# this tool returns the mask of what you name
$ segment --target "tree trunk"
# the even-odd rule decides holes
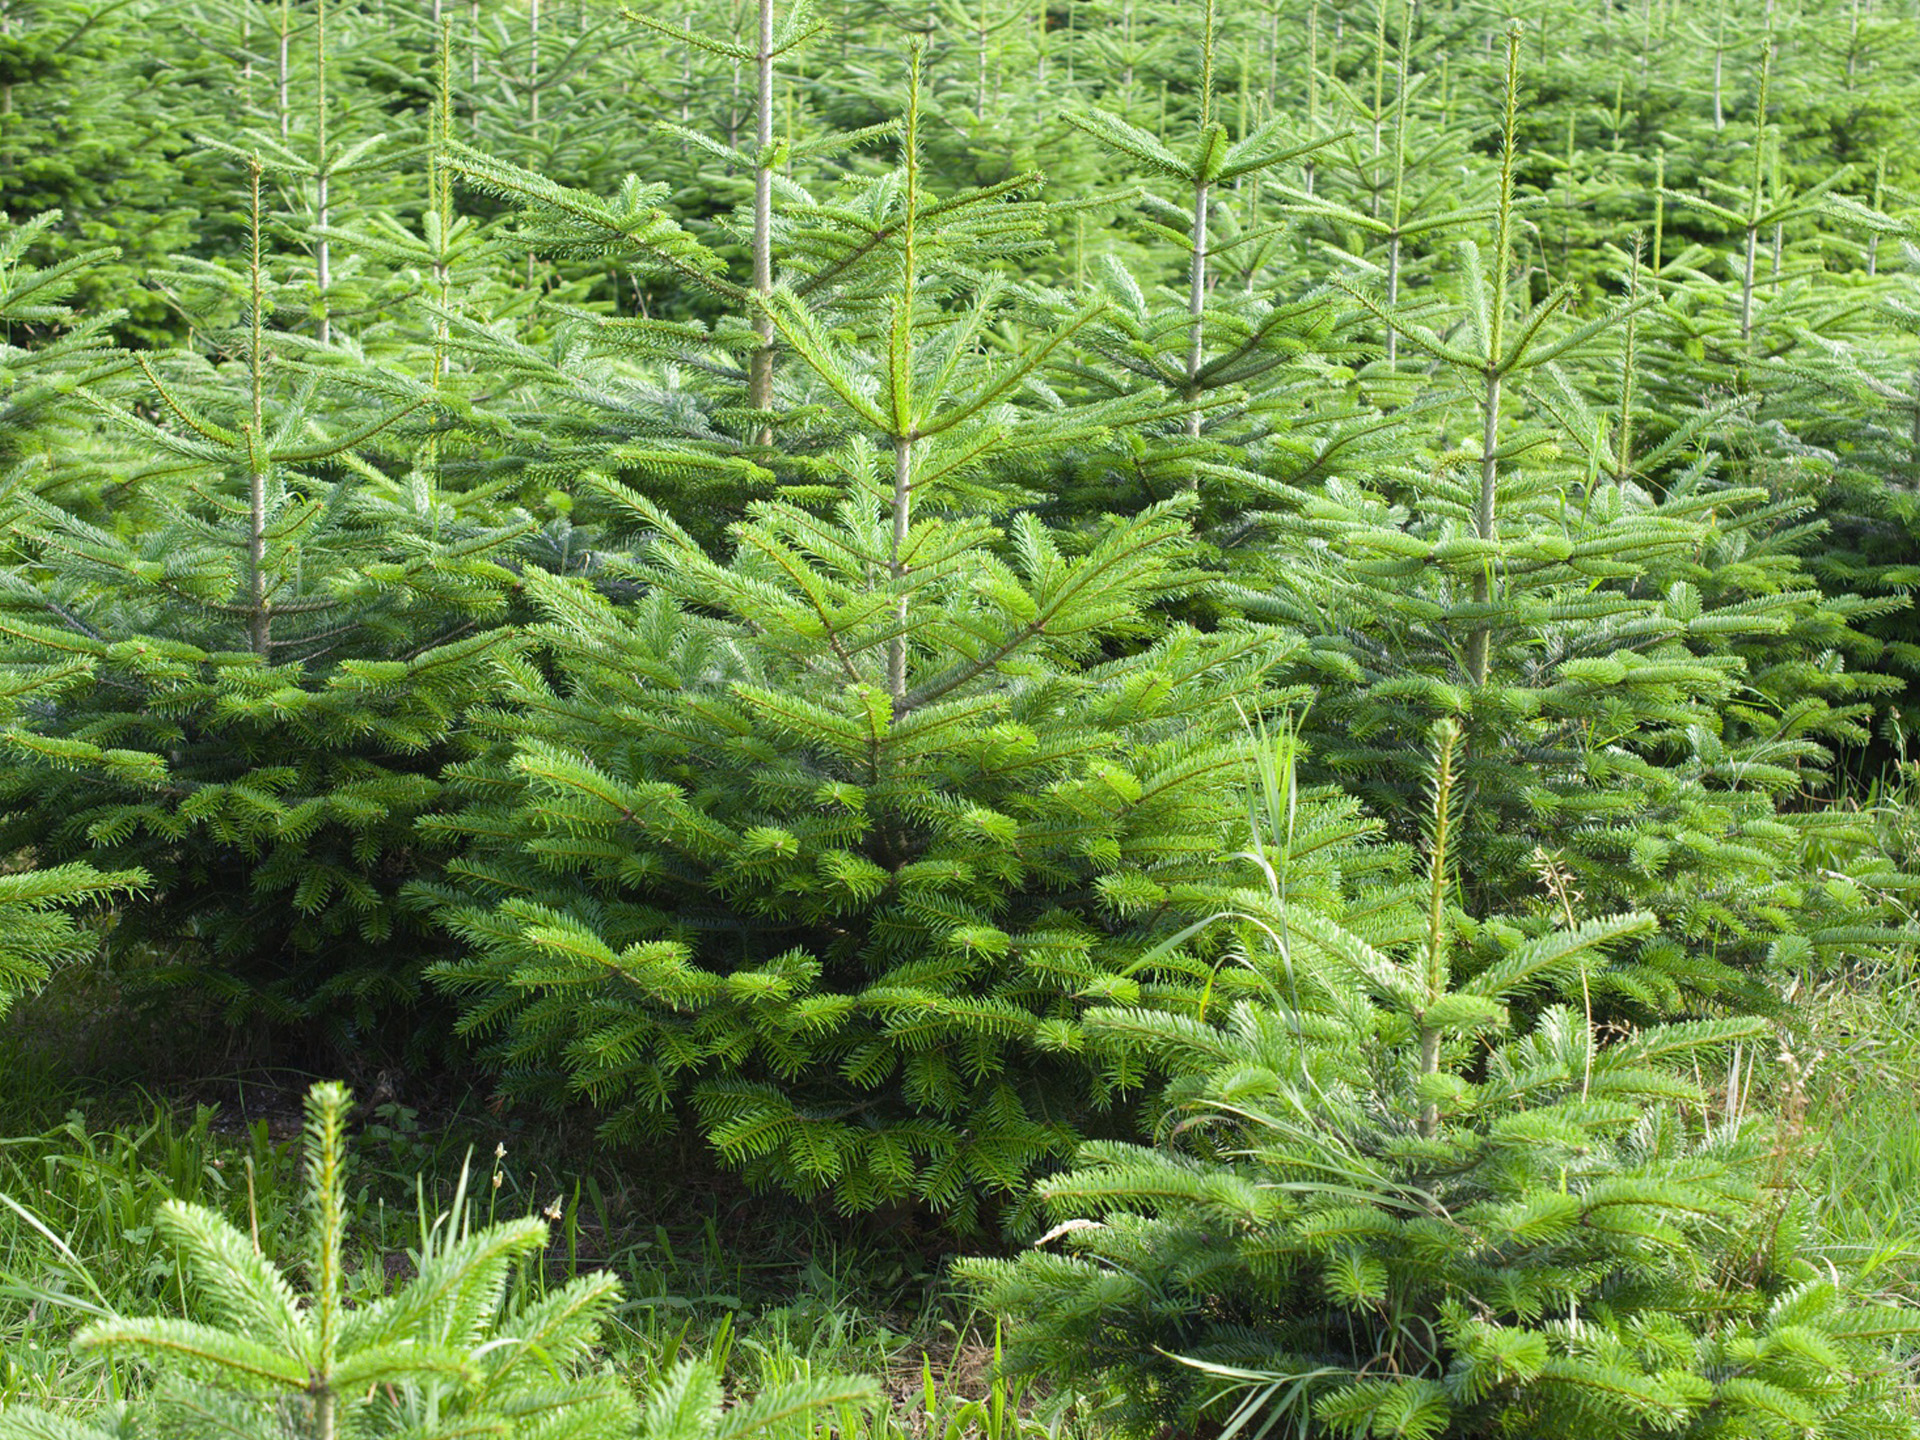
[[[773,49],[775,0],[758,0],[758,39],[756,53],[756,159],[752,241],[752,286],[763,302],[772,292],[771,223],[771,194],[773,174],[769,156],[773,134]],[[764,413],[772,408],[773,350],[774,327],[764,308],[757,311],[752,321],[757,343],[749,359],[749,408]],[[756,444],[764,446],[772,442],[771,424],[763,420],[756,429]]]

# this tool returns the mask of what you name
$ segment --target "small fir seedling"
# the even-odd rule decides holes
[[[466,1222],[464,1176],[453,1211],[423,1234],[415,1275],[388,1293],[349,1303],[346,1183],[349,1093],[338,1084],[321,1084],[306,1099],[307,1251],[296,1274],[263,1255],[249,1234],[211,1209],[170,1200],[158,1215],[209,1320],[113,1316],[88,1323],[75,1339],[76,1349],[132,1359],[147,1370],[152,1388],[134,1405],[134,1433],[282,1437],[286,1440],[350,1440],[526,1432],[538,1422],[541,1434],[589,1440],[634,1429],[634,1404],[623,1386],[597,1359],[595,1345],[620,1293],[609,1274],[586,1275],[535,1300],[510,1298],[509,1277],[544,1251],[546,1224],[532,1218],[470,1231]],[[0,1411],[0,1437],[112,1434],[30,1409]]]
[[[620,1300],[618,1281],[601,1271],[550,1289],[513,1284],[516,1271],[538,1262],[548,1243],[549,1225],[536,1217],[472,1228],[464,1169],[450,1211],[424,1226],[409,1278],[371,1299],[348,1275],[346,1124],[352,1101],[345,1087],[327,1082],[308,1092],[304,1147],[306,1252],[294,1273],[261,1252],[258,1239],[206,1207],[168,1200],[157,1217],[208,1320],[111,1316],[90,1322],[75,1339],[75,1349],[133,1361],[146,1373],[136,1399],[98,1416],[67,1415],[29,1406],[0,1410],[0,1440],[131,1440],[136,1437],[272,1440],[446,1440],[483,1435],[525,1440],[753,1440],[823,1411],[858,1420],[875,1401],[871,1380],[821,1375],[777,1386],[727,1409],[713,1366],[695,1358],[680,1362],[642,1405],[605,1361],[598,1343]]]

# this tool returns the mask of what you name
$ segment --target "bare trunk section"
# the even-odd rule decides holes
[[[1750,341],[1752,333],[1753,300],[1756,282],[1756,267],[1758,244],[1758,228],[1751,226],[1747,228],[1743,263],[1739,323],[1739,334],[1743,343]]]
[[[908,539],[911,521],[913,442],[912,437],[898,436],[894,440],[895,463],[889,572],[897,580],[904,576],[906,568],[901,558]],[[907,692],[906,678],[908,599],[904,592],[896,603],[896,622],[900,630],[888,643],[888,687],[895,715],[899,713]]]
[[[1048,39],[1047,32],[1048,10],[1046,0],[1040,0],[1036,24],[1036,69],[1035,74],[1036,94],[1045,94],[1048,69]]]
[[[1397,230],[1390,236],[1386,275],[1386,300],[1389,311],[1397,306],[1400,276],[1401,238]],[[1397,364],[1398,330],[1389,324],[1386,328],[1386,359],[1390,370]]]
[[[1446,890],[1450,855],[1450,828],[1454,754],[1459,735],[1453,721],[1445,721],[1437,730],[1438,750],[1434,780],[1434,814],[1429,857],[1428,925],[1424,1003],[1421,1014],[1419,1072],[1423,1077],[1439,1072],[1443,1037],[1439,1028],[1426,1023],[1426,1014],[1448,993],[1449,981]],[[1440,1115],[1437,1103],[1430,1101],[1423,1105],[1418,1122],[1419,1133],[1426,1139],[1437,1133]]]
[[[979,0],[977,15],[977,33],[978,51],[977,60],[975,122],[976,130],[983,130],[987,111],[989,68],[988,42],[989,38],[987,0]]]
[[[1397,64],[1390,213],[1391,224],[1386,281],[1387,303],[1390,310],[1397,306],[1401,269],[1402,239],[1401,230],[1405,200],[1407,97],[1410,60],[1412,0],[1403,0],[1400,18],[1401,27]],[[1398,331],[1389,324],[1386,337],[1386,359],[1390,370],[1397,364]]]
[[[436,256],[432,272],[440,313],[435,323],[433,386],[438,391],[447,371],[450,330],[446,312],[450,302],[450,271],[447,262],[453,218],[451,179],[442,158],[452,137],[452,20],[442,17],[439,30],[438,85],[434,123],[438,141],[430,165],[430,200],[437,219]],[[438,437],[430,442],[437,460]]]
[[[1498,510],[1498,445],[1504,357],[1504,325],[1511,259],[1518,96],[1518,58],[1522,35],[1517,27],[1508,31],[1506,63],[1502,166],[1492,261],[1492,280],[1481,398],[1482,426],[1479,487],[1474,510],[1475,534],[1482,542],[1495,540]],[[1491,673],[1491,620],[1483,616],[1476,619],[1467,639],[1466,661],[1469,675],[1475,687],[1485,686]],[[1484,562],[1474,578],[1473,599],[1477,607],[1489,606],[1493,597],[1492,567]]]
[[[1913,464],[1920,468],[1920,365],[1916,365],[1913,376],[1913,410],[1910,433]]]
[[[251,210],[250,298],[251,302],[249,358],[251,421],[246,433],[249,479],[249,520],[247,557],[249,647],[264,663],[271,655],[271,615],[266,585],[267,460],[264,418],[264,363],[261,184],[262,166],[257,154],[250,160]]]
[[[1208,256],[1208,213],[1209,185],[1203,181],[1195,186],[1192,228],[1193,249],[1190,270],[1189,316],[1190,324],[1185,370],[1188,400],[1196,406],[1188,412],[1185,432],[1195,438],[1201,433],[1202,415],[1197,403],[1200,392],[1199,377],[1203,361],[1205,330],[1204,319]]]
[[[328,114],[326,0],[319,0],[316,10],[316,74],[317,78],[315,175],[316,185],[315,225],[321,233],[329,224],[331,194],[328,149]],[[323,232],[315,237],[314,254],[319,315],[317,333],[321,344],[330,343],[330,320],[328,298],[331,280],[330,243]]]
[[[691,46],[682,45],[683,59],[679,111],[679,122],[683,127],[690,123],[690,101],[694,81],[692,60],[693,50]],[[694,23],[694,17],[689,13],[682,13],[681,29],[691,30]],[[680,147],[681,153],[686,153],[686,142],[682,141]]]
[[[537,136],[540,120],[540,0],[530,0],[529,7],[530,42],[528,87],[529,93],[529,119],[530,135]]]
[[[1192,252],[1190,268],[1189,315],[1189,337],[1184,369],[1187,397],[1191,407],[1184,428],[1190,437],[1200,436],[1203,416],[1198,406],[1205,337],[1205,306],[1208,278],[1209,215],[1210,183],[1205,170],[1196,170],[1191,229]],[[1207,0],[1204,19],[1200,95],[1200,128],[1206,150],[1211,151],[1216,33],[1216,0]]]
[[[771,215],[773,173],[770,165],[774,112],[773,94],[774,0],[758,0],[758,40],[756,52],[756,157],[752,244],[752,286],[763,302],[772,292]],[[773,405],[773,322],[763,307],[752,317],[757,344],[749,359],[748,405],[757,412],[768,412]],[[756,429],[755,444],[765,446],[772,442],[772,425],[763,420]]]
[[[1739,333],[1744,346],[1752,336],[1752,319],[1760,225],[1764,212],[1764,190],[1768,107],[1771,59],[1771,48],[1762,48],[1753,149],[1754,156],[1743,262]]]
[[[1663,149],[1656,154],[1655,193],[1654,199],[1655,207],[1651,255],[1651,268],[1656,278],[1661,271],[1665,216],[1664,191],[1665,159]]]
[[[1490,363],[1485,379],[1481,401],[1483,422],[1480,483],[1474,513],[1476,536],[1483,541],[1494,540],[1497,514],[1498,476],[1497,449],[1503,377]],[[1470,677],[1476,686],[1484,686],[1489,678],[1491,663],[1491,626],[1485,618],[1476,620],[1468,641],[1467,662]],[[1487,606],[1492,600],[1492,580],[1490,568],[1484,564],[1475,576],[1473,598],[1476,606]],[[1505,258],[1503,254],[1497,262],[1504,266]]]
[[[330,343],[330,316],[328,312],[327,295],[331,284],[330,243],[323,234],[316,239],[315,250],[316,285],[319,293],[320,316],[318,322],[318,337],[322,344]],[[323,227],[328,224],[330,207],[330,179],[323,172],[317,180],[316,208],[315,217],[317,225]]]
[[[923,53],[916,44],[912,56],[904,143],[905,213],[902,231],[902,271],[896,323],[902,326],[897,362],[906,369],[896,378],[897,392],[910,392],[917,277],[917,220],[919,196],[918,144]],[[908,572],[904,557],[911,530],[916,416],[912,400],[894,406],[891,439],[895,456],[888,569],[890,578],[898,586]],[[897,629],[887,646],[887,680],[891,712],[896,718],[901,714],[907,692],[909,598],[902,584],[895,611]]]
[[[1627,296],[1628,310],[1624,337],[1621,399],[1615,439],[1615,482],[1623,485],[1632,472],[1633,420],[1634,389],[1637,363],[1637,329],[1641,249],[1637,236],[1633,244]]]
[[[1319,4],[1315,1],[1308,6],[1306,61],[1307,126],[1309,138],[1319,134],[1318,79],[1318,58]],[[1312,153],[1303,164],[1303,191],[1310,198],[1315,194],[1316,168]]]

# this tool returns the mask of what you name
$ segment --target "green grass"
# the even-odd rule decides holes
[[[889,1404],[882,1412],[816,1417],[800,1440],[1041,1440],[1088,1430],[1071,1396],[1043,1394],[997,1373],[993,1321],[967,1311],[945,1282],[945,1254],[909,1232],[889,1235],[784,1203],[756,1201],[723,1175],[690,1169],[614,1164],[566,1126],[492,1111],[476,1101],[438,1112],[388,1100],[360,1116],[350,1194],[356,1294],[378,1294],[408,1272],[425,1224],[446,1205],[469,1159],[477,1221],[548,1212],[554,1237],[543,1264],[518,1277],[523,1295],[591,1269],[612,1269],[626,1290],[608,1350],[636,1390],[647,1391],[686,1357],[710,1360],[737,1397],[805,1378],[848,1372],[879,1376]],[[303,1239],[297,1132],[285,1116],[286,1077],[240,1087],[245,1102],[270,1114],[241,1125],[224,1105],[180,1103],[68,1065],[22,1041],[45,1017],[0,1029],[0,1403],[43,1402],[83,1410],[110,1398],[123,1380],[67,1349],[71,1331],[94,1313],[193,1313],[193,1297],[153,1219],[168,1198],[213,1206],[256,1234],[268,1255],[295,1256]],[[1785,1109],[1780,1180],[1803,1192],[1824,1253],[1883,1293],[1920,1302],[1920,971],[1882,970],[1795,997],[1802,1024],[1777,1055],[1744,1055],[1720,1088],[1736,1108],[1763,1102]],[[670,1188],[635,1178],[673,1172]]]
[[[607,1344],[612,1359],[636,1390],[647,1391],[687,1357],[711,1361],[737,1397],[806,1377],[852,1372],[877,1376],[890,1403],[884,1411],[809,1422],[857,1440],[1028,1440],[1068,1429],[1069,1403],[998,1375],[993,1324],[959,1302],[945,1279],[945,1251],[907,1229],[889,1233],[778,1201],[760,1201],[687,1155],[619,1166],[563,1123],[493,1112],[473,1096],[445,1111],[386,1100],[359,1115],[348,1195],[354,1293],[378,1294],[409,1273],[425,1227],[451,1201],[463,1164],[471,1163],[474,1219],[481,1222],[545,1213],[554,1237],[542,1263],[517,1277],[521,1296],[593,1269],[613,1270],[626,1292]],[[295,1076],[220,1081],[227,1104],[183,1102],[130,1085],[99,1057],[50,1046],[47,1008],[31,1005],[0,1028],[0,1404],[39,1402],[82,1411],[113,1397],[125,1378],[68,1351],[68,1338],[84,1320],[107,1311],[194,1315],[194,1297],[154,1219],[171,1198],[219,1209],[278,1259],[299,1255],[303,1238]],[[241,1123],[240,1105],[266,1116]]]
[[[1805,1008],[1809,1026],[1792,1062],[1804,1071],[1804,1117],[1794,1156],[1795,1177],[1811,1199],[1814,1220],[1835,1263],[1854,1270],[1866,1285],[1920,1303],[1920,971],[1853,976],[1818,993]]]
[[[1794,1178],[1810,1199],[1813,1219],[1835,1264],[1854,1271],[1864,1284],[1911,1303],[1920,1302],[1920,960],[1908,960],[1849,973],[1791,995],[1800,1028],[1769,1068],[1771,1096],[1788,1115]],[[1920,762],[1901,759],[1858,790],[1855,802],[1872,817],[1882,847],[1907,871],[1920,864]],[[1896,736],[1903,754],[1907,737]]]

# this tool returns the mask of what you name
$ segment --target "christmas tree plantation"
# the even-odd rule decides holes
[[[1410,954],[1365,830],[1421,840],[1435,726],[1452,727],[1454,978],[1467,985],[1563,929],[1538,880],[1544,864],[1592,914],[1649,917],[1583,954],[1580,992],[1516,991],[1514,1025],[1455,1068],[1464,1085],[1546,1032],[1780,1018],[1792,985],[1905,956],[1914,891],[1857,785],[1905,746],[1914,435],[1913,157],[1897,142],[1911,96],[1912,4],[1808,3],[1755,16],[1702,0],[1496,12],[1476,4],[978,0],[913,7],[702,0],[636,17],[602,4],[19,5],[1,9],[0,145],[34,148],[63,104],[103,138],[47,167],[1,258],[7,536],[0,592],[0,836],[50,925],[59,884],[128,886],[103,933],[117,964],[210,986],[235,1022],[278,1019],[357,1055],[433,1033],[416,1006],[456,1006],[469,1062],[512,1095],[585,1106],[611,1138],[689,1127],[756,1180],[857,1210],[903,1203],[980,1221],[1092,1134],[1129,1136],[1134,1109],[1199,1052],[1121,1043],[1113,1008],[1215,1033],[1258,990],[1216,914],[1250,912],[1238,792],[1260,725],[1293,725],[1327,845],[1318,893],[1385,955]]]

